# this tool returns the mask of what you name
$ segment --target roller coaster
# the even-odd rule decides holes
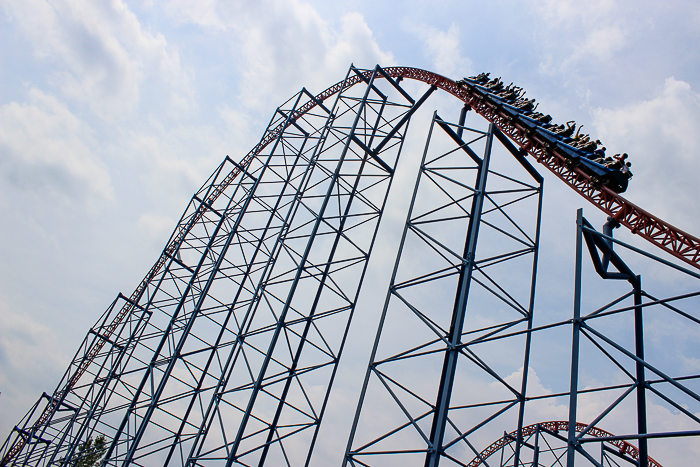
[[[456,81],[423,69],[378,66],[368,70],[351,66],[345,79],[315,96],[304,88],[276,110],[259,143],[240,161],[227,157],[194,195],[162,253],[132,294],[119,294],[88,333],[54,393],[43,394],[2,445],[0,466],[85,465],[94,458],[103,466],[149,465],[329,465],[315,447],[326,434],[321,427],[399,161],[414,115],[439,88],[464,103],[457,123],[433,113],[386,296],[341,462],[343,466],[390,465],[620,465],[661,466],[649,454],[649,442],[690,439],[700,434],[698,374],[671,375],[656,356],[645,356],[644,315],[668,313],[688,327],[700,326],[695,289],[659,298],[641,287],[641,277],[628,265],[647,260],[697,288],[700,241],[621,197],[631,176],[623,161],[604,161],[589,137],[553,123],[519,89],[483,75]],[[578,212],[573,317],[540,325],[533,321],[544,179],[531,162],[535,160],[610,218],[600,233]],[[571,333],[569,390],[550,394],[528,394],[532,339],[554,329]],[[629,287],[597,304],[586,302],[582,276],[584,246],[600,279]],[[580,367],[591,354],[585,343],[622,375],[613,383],[579,388]],[[664,403],[688,422],[681,431],[657,430],[647,422],[647,398]],[[565,398],[569,420],[527,422],[530,406]],[[613,229],[623,226],[681,262],[683,266],[613,238]],[[599,427],[633,401],[629,431],[618,436]],[[604,408],[582,423],[579,408],[592,393],[607,401]],[[422,95],[415,100],[402,84],[406,79],[423,83]],[[485,119],[486,129],[466,126],[466,115],[472,111]],[[496,144],[508,157],[491,157]]]
[[[580,134],[581,126],[577,132],[575,122],[567,122],[567,126],[552,124],[552,117],[535,111],[534,100],[525,99],[522,88],[509,85],[504,87],[499,78],[489,81],[488,74],[483,73],[478,76],[457,81],[458,85],[467,87],[479,95],[480,99],[485,100],[515,120],[530,133],[535,133],[550,145],[556,145],[567,159],[567,165],[572,166],[577,166],[591,178],[591,185],[595,187],[604,186],[608,187],[617,193],[623,193],[627,188],[628,182],[632,175],[626,168],[631,165],[628,161],[624,167],[618,160],[619,167],[615,167],[613,158],[608,157],[610,164],[605,164],[604,151],[599,158],[596,152],[599,140],[591,142],[589,136]],[[627,158],[625,153],[620,159]]]

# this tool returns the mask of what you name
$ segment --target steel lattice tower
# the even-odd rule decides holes
[[[441,457],[460,458],[451,451],[461,448],[467,434],[486,422],[514,411],[513,424],[522,424],[527,376],[526,370],[520,382],[506,382],[505,377],[521,367],[528,368],[530,330],[532,323],[543,179],[521,155],[510,145],[520,170],[498,171],[498,161],[490,161],[495,137],[509,143],[493,123],[486,133],[464,127],[464,111],[459,125],[450,124],[435,116],[421,166],[367,374],[362,391],[360,407],[370,413],[357,412],[346,459],[353,465],[361,465],[367,457],[397,456],[409,464],[414,464],[413,458],[425,458],[425,465],[437,466]],[[503,393],[495,390],[494,397],[474,404],[461,388],[470,381],[500,384],[510,396],[502,400]],[[427,378],[415,378],[415,367],[424,368]],[[386,413],[381,423],[374,418],[379,409]]]
[[[698,375],[668,375],[655,356],[644,355],[644,315],[660,308],[692,326],[700,326],[695,291],[659,298],[644,290],[623,255],[640,255],[688,278],[692,289],[700,275],[612,238],[612,229],[621,224],[695,268],[700,260],[700,240],[664,222],[599,184],[580,168],[581,155],[563,138],[539,128],[524,110],[508,105],[471,80],[456,81],[416,68],[359,69],[351,66],[344,80],[315,96],[304,89],[277,109],[259,144],[239,162],[227,156],[193,197],[158,260],[130,297],[119,294],[87,335],[54,393],[43,395],[2,445],[2,465],[76,465],[87,456],[86,442],[104,437],[105,445],[96,453],[104,466],[310,465],[395,173],[414,113],[440,88],[465,102],[457,122],[433,115],[385,301],[344,454],[344,465],[494,465],[493,455],[500,453],[499,465],[587,465],[612,465],[610,459],[630,460],[640,465],[660,465],[648,456],[648,440],[700,435]],[[544,181],[528,154],[611,217],[601,235],[578,213],[574,318],[538,326],[533,324]],[[533,338],[550,329],[564,329],[572,336],[569,392],[529,397],[527,384]],[[600,278],[626,281],[633,289],[602,305],[582,301],[583,243]],[[695,427],[679,432],[650,429],[646,422],[647,398],[653,397],[683,414]],[[595,351],[611,362],[628,383],[606,382],[593,389],[579,387],[580,368]],[[536,400],[564,397],[568,400],[569,420],[527,422],[527,406]],[[596,426],[629,398],[636,399],[635,427],[618,437]],[[615,394],[617,398],[593,420],[578,421],[577,399],[588,393]],[[472,110],[490,122],[485,130],[466,125],[466,115]],[[402,85],[404,78],[427,83],[415,100]],[[630,339],[605,320],[626,316]],[[580,347],[587,338],[594,350]]]

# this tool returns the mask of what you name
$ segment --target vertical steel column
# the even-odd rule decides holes
[[[495,127],[482,131],[462,126],[467,142],[457,134],[460,125],[446,122],[435,115],[433,121],[442,131],[436,135],[431,126],[398,251],[345,455],[345,465],[374,465],[369,456],[400,456],[405,463],[469,462],[460,446],[478,453],[469,438],[478,430],[512,409],[517,420],[522,383],[513,388],[491,364],[489,347],[501,339],[519,336],[503,345],[525,346],[534,296],[531,290],[536,261],[523,258],[537,250],[538,211],[533,211],[526,224],[508,214],[508,210],[522,214],[539,207],[542,178]],[[473,404],[461,394],[459,384],[479,381],[485,375],[514,396],[511,401],[496,395],[493,400]],[[493,137],[497,138],[527,173],[500,173],[491,159]],[[505,280],[514,277],[513,270],[503,263],[512,259],[513,268],[531,275],[529,280],[518,277],[517,282]],[[493,317],[500,325],[479,326],[483,317]],[[534,186],[517,178],[521,175],[536,179]],[[525,212],[512,205],[528,199]],[[376,421],[377,410],[392,414]],[[476,152],[469,146],[478,142],[482,148]],[[425,370],[437,373],[426,381]],[[487,234],[489,238],[481,238],[482,246],[476,249],[477,240]],[[499,242],[500,235],[516,243]],[[488,406],[490,415],[477,411]],[[488,300],[497,299],[496,311]],[[516,359],[512,372],[521,368]],[[483,349],[485,358],[478,356],[479,349]],[[446,286],[450,291],[444,304]],[[494,404],[501,407],[492,412]],[[470,318],[466,319],[468,305]]]
[[[128,298],[120,294],[101,318],[102,324],[94,326],[88,335],[93,334],[92,344],[88,345],[86,339],[80,349],[85,348],[85,352],[78,351],[64,379],[71,378],[70,388],[63,392],[61,398],[53,401],[56,406],[63,404],[66,397],[70,394],[78,398],[75,415],[57,430],[58,434],[53,436],[53,450],[48,454],[42,456],[43,465],[50,465],[58,459],[71,459],[81,440],[90,437],[100,416],[104,411],[110,395],[114,393],[115,387],[108,388],[115,379],[115,375],[124,372],[124,359],[128,360],[141,334],[147,325],[152,312],[137,304],[132,298],[138,299],[144,294],[152,296],[155,290],[159,290],[164,277],[170,272],[174,263],[177,268],[182,268],[182,263],[176,258],[174,253],[168,253],[166,248],[160,257],[170,259],[163,263],[164,269],[158,274],[153,273],[155,266],[144,281],[140,294]],[[226,164],[226,159],[217,169],[192,199],[188,208],[182,217],[171,240],[181,228],[188,232],[198,223],[203,221],[205,217],[194,215],[206,205],[197,195],[207,199],[214,188],[214,183],[218,178]],[[83,366],[84,355],[93,351],[102,338],[100,346],[108,343],[112,346],[102,357],[102,362],[97,369]],[[128,318],[109,323],[107,318],[115,319],[111,314],[119,298],[125,301],[124,305],[119,309],[119,314],[128,309]],[[78,376],[85,373],[94,378],[90,383],[76,386]],[[168,243],[176,253],[186,240],[183,235],[177,243]],[[42,434],[51,424],[50,419],[43,425]],[[24,459],[23,464],[31,461],[31,451]],[[78,368],[75,375],[71,376],[70,372],[73,367]],[[87,387],[87,393],[81,395],[77,392]],[[240,182],[235,187],[234,192],[238,192]],[[88,427],[88,423],[93,423],[92,428]],[[104,337],[106,333],[111,339]]]
[[[500,459],[499,466],[503,467],[504,465],[504,458],[506,443],[503,443],[502,447],[501,445],[500,454],[501,454]],[[508,434],[507,431],[505,431],[503,432],[503,436],[504,440],[506,438]]]
[[[539,423],[536,428],[535,434],[534,449],[532,467],[539,467],[539,459],[540,449],[539,445],[540,433],[540,427]],[[519,427],[519,428],[522,433],[522,427]],[[516,461],[515,465],[518,466],[518,464]]]
[[[472,108],[465,104],[462,108],[460,114],[458,125],[457,134],[460,139],[462,138],[463,134],[464,127],[466,119],[467,113],[467,112]]]
[[[524,421],[526,398],[527,382],[529,371],[530,352],[532,336],[532,328],[534,313],[535,292],[539,249],[539,243],[541,227],[541,222],[543,191],[543,181],[541,181],[539,195],[535,247],[533,258],[533,271],[532,275],[530,300],[528,313],[526,338],[522,382],[520,394],[520,405],[519,409],[517,430],[516,443],[514,458],[514,466],[519,467],[521,447],[523,440],[522,429]],[[536,448],[535,455],[536,460],[538,452]],[[537,430],[537,437],[539,434],[539,425]],[[535,460],[533,465],[538,466]]]
[[[430,438],[430,447],[426,455],[425,467],[437,467],[442,453],[442,446],[449,409],[458,357],[460,352],[459,347],[464,323],[477,243],[479,227],[483,205],[495,125],[491,123],[489,127],[484,155],[478,170],[476,190],[474,196],[463,257],[465,260],[460,271],[452,318],[449,333],[449,347],[446,353],[438,392]]]
[[[160,398],[170,373],[173,369],[188,333],[210,286],[237,230],[242,216],[245,212],[251,196],[246,199],[245,206],[239,213],[233,227],[226,237],[225,243],[218,256],[211,271],[204,271],[207,278],[201,293],[198,298],[195,307],[185,325],[185,330],[168,361],[165,371],[156,388],[151,388],[151,399],[138,427],[131,440],[131,444],[124,460],[124,465],[128,465],[133,457],[150,419],[155,410],[157,402]],[[107,453],[106,458],[109,458],[129,421],[130,417],[136,410],[140,395],[146,386],[157,363],[163,349],[172,350],[166,347],[172,329],[176,327],[177,320],[181,318],[180,313],[184,311],[186,300],[191,290],[195,285],[205,261],[209,255],[214,256],[213,249],[218,234],[227,219],[225,212],[229,209],[228,205],[208,242],[205,252],[200,259],[190,281],[186,287],[179,304],[168,325],[159,344],[154,353],[150,364],[145,371],[140,384]],[[259,182],[256,182],[251,193],[254,193]],[[266,165],[270,158],[268,157]]]
[[[643,363],[644,359],[643,322],[641,276],[637,275],[634,284],[634,299],[635,309],[634,313],[635,331],[635,354],[639,359],[636,364],[637,402],[638,434],[643,435],[647,433],[646,407],[646,391],[645,368]],[[646,438],[640,437],[638,441],[639,457],[639,463],[640,467],[648,467],[648,442]]]
[[[576,431],[578,380],[580,325],[581,295],[581,278],[583,231],[583,209],[577,209],[576,254],[575,276],[574,293],[574,308],[572,344],[572,357],[570,373],[570,385],[569,408],[567,459],[567,467],[574,467],[575,455],[575,451],[577,444]]]

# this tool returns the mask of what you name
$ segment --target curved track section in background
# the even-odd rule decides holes
[[[477,467],[485,464],[484,461],[504,447],[513,443],[516,439],[517,431],[505,435],[490,445],[482,451],[466,467]],[[568,421],[549,421],[530,425],[522,428],[522,437],[526,438],[534,434],[538,430],[552,433],[567,432],[569,425]],[[639,460],[639,449],[625,440],[617,439],[603,439],[602,441],[612,446],[616,447],[621,455],[627,456],[637,461]],[[594,438],[614,438],[614,435],[604,430],[594,427],[590,428],[584,423],[576,423],[575,430],[578,434],[584,432]],[[648,457],[649,467],[663,467],[659,463],[650,457]]]
[[[521,147],[521,153],[529,154],[582,196],[636,234],[677,258],[700,269],[700,239],[677,228],[635,205],[608,188],[595,188],[589,175],[571,164],[571,154],[577,150],[562,144],[556,135],[533,131],[518,114],[513,115],[513,107],[509,113],[503,106],[488,98],[488,93],[478,92],[474,86],[460,84],[436,73],[412,67],[391,67],[382,69],[378,66],[379,73],[376,77],[387,79],[408,99],[412,100],[397,83],[405,78],[423,82],[448,92],[462,101],[487,120],[495,125]],[[104,339],[96,341],[76,371],[65,386],[56,391],[34,426],[41,426],[49,420],[64,397],[78,382],[92,361],[139,301],[147,286],[160,271],[194,225],[201,219],[202,215],[258,154],[299,118],[317,106],[323,106],[326,99],[361,82],[368,82],[373,70],[355,70],[355,74],[321,92],[301,107],[286,121],[265,134],[261,140],[208,196],[193,215],[181,220],[159,258],[131,295],[110,324],[101,329]],[[0,467],[8,464],[22,449],[26,443],[26,438],[18,437],[0,462]]]

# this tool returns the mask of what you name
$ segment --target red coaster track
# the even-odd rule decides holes
[[[589,175],[575,167],[567,167],[567,158],[553,143],[540,135],[533,134],[528,128],[520,124],[510,115],[478,94],[448,78],[432,72],[412,67],[392,67],[383,69],[378,78],[397,78],[421,81],[448,92],[467,104],[476,112],[495,125],[504,133],[569,186],[604,212],[613,217],[621,224],[658,247],[696,268],[700,268],[700,240],[645,211],[606,187],[594,188]],[[60,402],[74,388],[93,360],[139,300],[147,285],[161,271],[167,260],[177,249],[188,232],[199,220],[205,211],[250,163],[253,158],[278,137],[291,122],[284,122],[268,133],[264,137],[227,176],[199,207],[197,212],[177,226],[175,233],[159,258],[117,314],[112,322],[101,330],[102,339],[98,339],[82,360],[78,368],[65,386],[54,393],[53,397],[33,426],[37,428],[45,424],[51,417]],[[374,70],[365,70],[349,77],[323,91],[293,114],[290,120],[294,121],[333,95],[370,78]],[[4,467],[20,452],[27,442],[25,437],[19,435],[0,463]]]
[[[466,466],[469,467],[477,467],[483,464],[483,461],[506,446],[514,442],[516,438],[517,432],[513,432],[504,436],[490,445],[485,449]],[[568,432],[569,421],[549,421],[527,426],[522,428],[522,434],[523,438],[528,437],[535,433],[538,427],[551,432]],[[639,460],[639,449],[625,440],[614,439],[604,441],[618,448],[620,454],[626,455],[637,461]],[[615,436],[604,430],[594,427],[589,429],[587,425],[583,423],[576,423],[575,430],[579,434],[588,428],[587,434],[595,438],[607,438]],[[649,467],[662,467],[659,463],[650,457],[648,457],[648,463]]]

